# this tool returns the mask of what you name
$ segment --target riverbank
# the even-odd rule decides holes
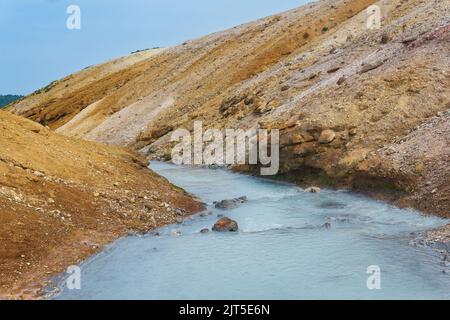
[[[41,297],[41,290],[52,276],[65,272],[68,266],[78,264],[99,251],[107,244],[131,232],[144,232],[174,222],[182,216],[197,212],[203,209],[202,205],[181,189],[174,186],[148,169],[146,160],[125,149],[63,137],[34,122],[0,111],[0,208],[0,299],[36,299]]]
[[[367,197],[387,203],[399,208],[416,210],[425,215],[436,216],[446,219],[450,219],[450,202],[448,198],[450,186],[448,163],[444,161],[446,156],[442,153],[433,170],[429,170],[428,175],[423,175],[418,179],[406,179],[393,176],[389,177],[386,170],[383,175],[375,176],[375,169],[372,174],[354,173],[341,178],[331,177],[318,168],[304,168],[304,170],[296,170],[273,177],[265,177],[273,180],[293,183],[303,188],[313,186],[335,190],[348,190]],[[418,237],[418,241],[432,248],[445,248],[450,252],[450,224],[423,233]],[[258,176],[259,168],[248,166],[238,166],[230,169],[236,172]],[[437,135],[433,137],[424,135],[424,139],[428,138],[430,142],[429,146],[435,149],[449,149],[448,145],[442,146],[441,142],[433,144],[441,136]],[[405,167],[412,162],[414,162],[414,158],[404,152],[403,153]],[[420,182],[427,187],[418,187],[418,182]],[[437,170],[436,165],[440,165],[441,170]],[[433,182],[424,183],[424,179]],[[447,130],[450,129],[450,125],[447,125]]]

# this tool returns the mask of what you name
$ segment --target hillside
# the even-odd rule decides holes
[[[2,108],[9,104],[10,103],[17,100],[22,98],[24,96],[16,95],[0,95],[0,108]]]
[[[316,183],[360,190],[391,201],[397,205],[414,207],[426,212],[449,216],[450,203],[449,199],[450,109],[450,0],[323,0],[299,8],[162,50],[139,53],[87,69],[58,81],[15,104],[10,110],[47,126],[65,135],[134,148],[150,158],[168,158],[170,154],[169,134],[178,127],[192,129],[194,120],[203,120],[205,128],[277,128],[281,130],[281,162],[283,175],[302,184]],[[383,11],[382,29],[369,31],[366,26],[366,7],[376,3]],[[323,130],[332,130],[335,138],[327,144],[318,142]],[[235,168],[251,172],[256,168]]]
[[[0,299],[12,297],[35,297],[45,280],[50,276],[65,272],[67,266],[78,263],[99,250],[106,244],[130,232],[145,231],[177,220],[180,213],[186,214],[200,210],[201,206],[182,190],[174,187],[165,180],[147,169],[146,161],[119,147],[111,147],[61,136],[34,122],[0,111],[0,227]]]

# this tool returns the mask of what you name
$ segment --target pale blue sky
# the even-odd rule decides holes
[[[0,94],[27,94],[46,85],[50,82],[88,66],[116,57],[122,56],[139,49],[169,46],[236,25],[303,5],[309,0],[127,0],[0,0]],[[82,30],[67,30],[66,25],[67,15],[66,10],[71,3],[81,7]]]

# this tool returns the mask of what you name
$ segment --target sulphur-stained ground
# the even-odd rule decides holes
[[[147,169],[146,160],[119,147],[112,147],[61,136],[34,122],[0,110],[0,298],[39,298],[41,288],[51,276],[64,272],[69,265],[75,265],[97,252],[106,244],[130,232],[143,232],[168,223],[172,223],[185,216],[201,210],[202,206],[182,190],[177,188]]]

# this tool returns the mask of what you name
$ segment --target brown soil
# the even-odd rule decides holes
[[[165,224],[174,222],[182,216],[202,210],[202,206],[182,190],[173,186],[165,180],[147,169],[146,161],[124,149],[63,137],[34,122],[0,111],[0,223],[0,298],[37,298],[44,283],[50,276],[64,272],[67,266],[77,264],[89,256],[99,251],[106,244],[130,232],[146,231]]]

